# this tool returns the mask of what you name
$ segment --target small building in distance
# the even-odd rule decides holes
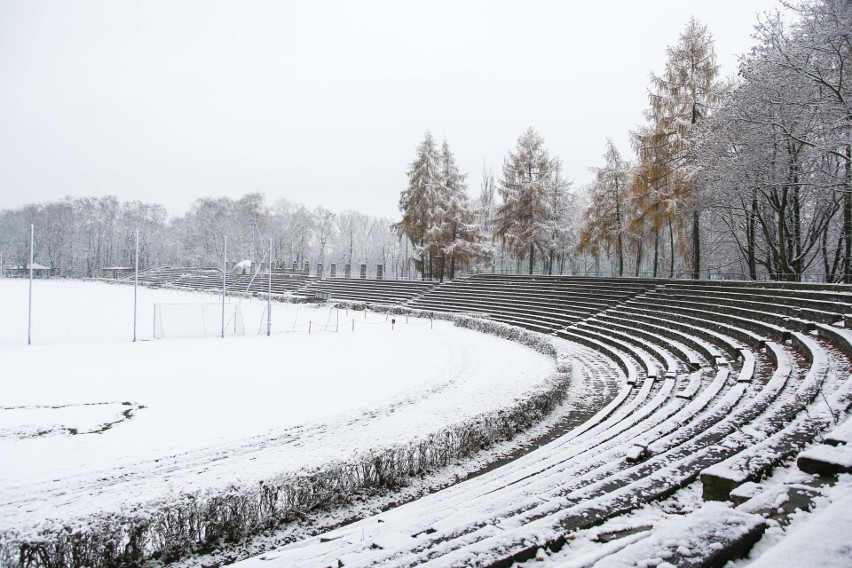
[[[29,266],[19,266],[8,266],[3,268],[4,273],[3,276],[15,278],[29,278]],[[33,263],[33,278],[49,278],[52,273],[51,269],[48,267],[37,263]]]
[[[120,279],[128,277],[133,275],[135,271],[134,267],[103,267],[101,270],[101,278],[108,279]]]

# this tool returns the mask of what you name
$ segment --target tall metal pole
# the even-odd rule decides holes
[[[223,266],[223,279],[222,296],[221,333],[221,337],[224,338],[225,334],[225,301],[227,278],[227,236],[224,236]]]
[[[135,245],[134,268],[134,297],[133,320],[133,342],[136,342],[137,338],[137,304],[138,282],[139,260],[139,230],[137,229],[135,233]]]
[[[34,247],[34,224],[31,224],[30,254],[29,257],[29,287],[28,310],[28,345],[32,344],[31,343],[32,313],[32,295],[33,273]]]
[[[269,241],[269,255],[268,262],[269,272],[268,285],[267,320],[267,336],[270,336],[271,332],[271,304],[272,282],[272,239],[270,236]]]

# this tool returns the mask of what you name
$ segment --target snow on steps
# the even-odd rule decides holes
[[[522,557],[542,544],[564,540],[565,530],[588,526],[671,492],[694,478],[698,472],[735,451],[717,443],[733,432],[771,417],[784,397],[782,393],[793,368],[787,350],[767,340],[767,354],[776,366],[771,379],[756,395],[744,402],[740,400],[750,386],[745,383],[734,384],[723,396],[709,395],[710,386],[697,398],[666,419],[658,414],[676,410],[674,404],[658,405],[659,395],[645,406],[647,417],[624,432],[625,420],[617,417],[626,406],[561,446],[567,453],[546,457],[547,466],[535,465],[545,486],[530,481],[533,471],[519,472],[514,481],[493,481],[488,491],[479,491],[478,503],[485,504],[491,498],[506,491],[501,500],[505,505],[483,517],[464,507],[450,518],[445,515],[412,536],[399,535],[356,546],[357,550],[340,551],[347,565],[409,565],[423,563],[428,565],[504,563],[511,559]],[[624,458],[627,437],[645,432],[655,452],[646,462],[631,466],[610,457],[618,450]],[[752,342],[764,343],[763,337],[723,323],[715,328]],[[621,341],[615,348],[610,337],[608,349],[600,348],[604,340],[601,336],[598,349],[618,361],[619,356],[633,363],[621,353],[621,348],[636,353]],[[592,470],[572,465],[582,447],[600,465]],[[749,350],[744,357],[742,379],[752,376],[755,364],[753,355]],[[608,442],[610,448],[596,455],[593,450],[596,441],[619,431],[623,431]],[[721,369],[713,383],[719,390],[724,386],[729,370]],[[707,407],[698,417],[680,414],[694,403],[694,412]],[[700,330],[700,318],[690,318],[692,329]],[[581,475],[571,483],[572,471]],[[518,499],[528,499],[527,504],[520,505]]]
[[[847,445],[833,446],[822,444],[801,452],[797,460],[797,466],[803,471],[823,475],[833,475],[841,473],[852,473],[852,446]]]
[[[704,470],[700,475],[704,488],[704,498],[710,500],[727,500],[731,490],[747,481],[757,481],[785,458],[796,453],[813,438],[814,434],[827,426],[826,419],[801,412],[813,401],[820,389],[829,370],[828,356],[817,342],[798,332],[793,335],[809,354],[811,365],[804,379],[794,393],[782,397],[769,419],[754,423],[748,431],[740,433],[738,443],[752,444],[743,451]],[[775,426],[779,422],[790,422],[778,431]],[[759,440],[748,440],[755,437]]]
[[[620,316],[614,316],[610,313],[604,312],[593,318],[604,326],[615,331],[634,337],[638,336],[655,345],[673,353],[685,366],[690,371],[698,370],[702,365],[701,358],[697,352],[683,342],[668,335],[664,336],[645,329],[646,325],[627,320]],[[673,362],[673,358],[666,353],[663,357],[667,364],[668,371],[677,371],[677,364]]]
[[[701,381],[703,374],[702,370],[691,372],[687,383],[676,395],[676,396],[687,399],[691,399],[698,391],[701,385]]]
[[[568,330],[561,330],[556,332],[557,336],[568,340],[573,341],[597,350],[610,357],[621,369],[626,374],[626,383],[633,385],[637,382],[638,376],[637,369],[632,360],[626,356],[619,350],[612,347],[606,343],[598,340],[593,337],[572,332]]]
[[[844,444],[852,446],[852,419],[848,419],[837,427],[832,430],[825,438],[825,443],[831,445],[839,445]]]
[[[647,377],[653,379],[658,378],[658,367],[653,357],[644,350],[637,347],[628,342],[603,332],[597,331],[590,327],[585,327],[581,329],[572,326],[565,331],[568,333],[573,333],[575,337],[590,337],[596,339],[601,342],[609,344],[630,354],[633,358],[641,363]]]
[[[823,475],[835,475],[839,473],[852,473],[852,419],[848,419],[825,437],[824,444],[818,445],[801,453],[797,460],[797,465],[803,471]]]
[[[535,507],[512,515],[512,524],[500,523],[505,532],[478,540],[475,544],[453,545],[444,535],[438,548],[428,547],[414,558],[408,557],[403,566],[430,561],[436,565],[481,563],[486,564],[509,558],[519,558],[527,554],[534,554],[535,544],[529,544],[529,534],[533,534],[537,543],[558,541],[566,531],[593,526],[606,518],[631,510],[640,503],[660,498],[689,483],[696,476],[701,464],[716,458],[707,448],[696,452],[698,445],[693,442],[678,450],[679,456],[662,456],[643,466],[619,470],[590,484],[580,483],[576,490],[563,492],[561,498],[544,500]],[[384,564],[392,559],[383,555],[372,559],[367,564]],[[711,424],[719,421],[719,415],[713,417],[707,422]],[[493,514],[489,519],[501,518],[501,514]],[[741,385],[736,385],[732,390],[742,389]],[[484,524],[495,522],[483,519]]]
[[[650,315],[642,310],[630,307],[625,304],[622,304],[603,313],[598,317],[604,317],[633,325],[646,331],[666,338],[667,342],[673,340],[690,346],[711,363],[719,359],[725,359],[718,347],[695,333],[696,330],[684,331],[682,324],[672,321],[660,316],[660,314]]]
[[[596,330],[600,327],[604,328],[609,337],[623,341],[649,353],[658,361],[665,365],[665,376],[674,376],[678,370],[678,364],[674,357],[665,349],[661,348],[658,339],[646,339],[647,335],[626,327],[595,317],[574,325],[575,329],[587,329]]]
[[[595,568],[633,568],[637,566],[665,566],[692,567],[723,566],[726,562],[745,556],[756,542],[761,538],[768,525],[761,516],[746,513],[715,503],[708,503],[698,510],[675,522],[669,523],[649,536],[595,563]]]
[[[817,566],[821,568],[847,568],[850,564],[850,552],[852,545],[852,492],[843,498],[836,501],[814,514],[812,519],[793,530],[777,544],[761,555],[750,566],[754,568],[796,568],[804,566]]]
[[[566,492],[562,501],[549,499],[535,507],[513,516],[514,529],[504,523],[507,532],[529,526],[536,526],[536,535],[552,534],[557,540],[561,531],[590,526],[605,518],[633,508],[639,503],[661,497],[694,479],[701,464],[715,460],[715,452],[706,447],[696,452],[701,443],[687,438],[685,446],[677,449],[677,455],[662,456],[641,467],[623,470],[584,487],[577,487],[580,493]],[[440,552],[436,550],[417,558],[415,562],[430,560],[442,563],[457,561],[462,563],[475,562],[509,552],[505,549],[507,539],[512,540],[509,534],[502,534],[498,537],[488,537],[483,541],[462,549],[452,546],[452,552]],[[723,411],[707,420],[704,425],[715,424],[728,412]],[[523,540],[508,547],[524,549]],[[741,395],[742,387],[737,385],[731,390]],[[725,424],[727,433],[737,424]],[[739,418],[747,418],[749,414],[740,412]]]

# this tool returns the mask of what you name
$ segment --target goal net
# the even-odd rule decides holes
[[[210,337],[223,335],[245,335],[245,330],[240,304],[224,304],[224,321],[223,320],[223,305],[219,303],[155,303],[154,308],[154,338],[175,337]]]

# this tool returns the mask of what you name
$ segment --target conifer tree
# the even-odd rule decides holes
[[[457,264],[468,264],[473,257],[489,255],[489,248],[485,245],[480,226],[476,222],[476,211],[472,208],[467,192],[466,182],[467,175],[460,172],[448,143],[444,139],[440,153],[441,177],[437,201],[433,207],[433,224],[427,232],[429,236],[427,240],[432,244],[440,258],[439,274],[442,280],[446,272],[446,263],[449,258],[449,278],[454,279]]]
[[[550,236],[549,227],[555,214],[550,205],[554,163],[544,146],[544,140],[534,129],[530,128],[519,137],[515,152],[510,152],[504,161],[502,176],[499,183],[499,192],[503,202],[497,212],[495,235],[502,238],[511,251],[518,257],[529,256],[529,273],[533,274],[536,251],[546,254],[549,248]]]
[[[408,172],[408,187],[401,193],[399,207],[402,213],[402,220],[393,227],[401,235],[406,235],[417,248],[420,258],[418,267],[423,275],[431,277],[432,260],[430,256],[430,245],[426,240],[428,231],[432,225],[432,216],[441,184],[440,156],[431,132],[427,131],[421,144],[417,147],[415,159],[410,166]]]
[[[395,227],[398,233],[408,236],[415,245],[415,249],[421,258],[418,266],[424,275],[433,276],[443,279],[449,268],[449,277],[454,278],[457,265],[467,265],[474,257],[490,255],[490,249],[485,243],[480,228],[476,223],[476,213],[471,205],[467,194],[466,175],[460,171],[448,143],[444,140],[439,152],[431,134],[427,132],[424,140],[418,148],[416,157],[409,170],[409,186],[402,193],[399,204],[404,217]]]
[[[667,47],[667,60],[663,73],[651,76],[650,113],[656,121],[654,128],[655,144],[665,155],[668,174],[667,185],[668,195],[664,196],[676,214],[683,217],[691,217],[692,265],[693,278],[698,278],[700,267],[700,218],[701,206],[689,167],[689,135],[697,123],[711,114],[725,88],[718,78],[719,71],[712,37],[706,26],[691,18],[675,45]]]
[[[614,247],[618,276],[623,276],[624,266],[625,235],[627,219],[627,197],[631,166],[623,158],[610,139],[607,139],[604,155],[605,166],[593,169],[596,178],[589,188],[591,203],[584,215],[584,223],[580,231],[578,250],[582,253],[588,253],[598,259],[604,250],[609,251]]]

